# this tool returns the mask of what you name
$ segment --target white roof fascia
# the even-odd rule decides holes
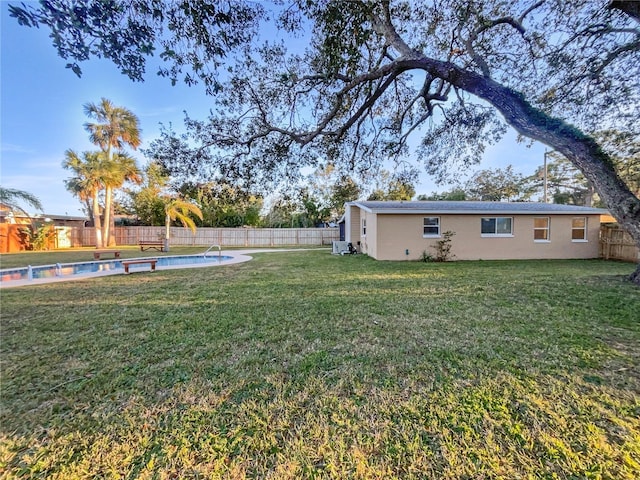
[[[378,211],[374,209],[372,209],[356,201],[357,202],[352,202],[351,204],[356,206],[363,210],[364,210],[370,213],[377,213]],[[392,209],[390,209],[394,211],[396,210]]]
[[[344,229],[345,237],[345,241],[350,242],[351,242],[351,207],[350,209],[351,204],[347,202],[344,216],[343,217],[345,220],[345,225]]]
[[[511,203],[505,202],[466,202],[462,201],[446,202],[430,202],[432,205],[417,205],[411,206],[396,202],[392,205],[384,205],[384,201],[374,202],[378,205],[363,201],[348,202],[369,213],[378,214],[422,214],[481,215],[494,214],[519,215],[598,215],[610,214],[607,210],[602,208],[549,204],[537,204],[530,202],[521,203],[515,202]],[[498,204],[501,208],[495,208]]]
[[[572,211],[560,211],[546,210],[538,211],[532,210],[528,211],[524,210],[457,210],[417,209],[369,209],[362,207],[362,209],[375,214],[431,214],[446,215],[444,214],[457,215],[500,215],[601,215],[608,214],[604,212],[582,211],[578,210]]]

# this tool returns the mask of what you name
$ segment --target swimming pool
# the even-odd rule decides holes
[[[0,283],[7,286],[14,282],[22,282],[35,280],[56,279],[84,276],[94,274],[113,274],[125,271],[121,260],[106,260],[102,261],[48,265],[0,270]],[[173,256],[157,257],[157,267],[175,268],[182,266],[189,267],[213,265],[231,261],[234,257],[225,255],[185,255],[181,256]],[[142,264],[138,266],[130,265],[130,271],[143,270],[148,270],[150,266]]]

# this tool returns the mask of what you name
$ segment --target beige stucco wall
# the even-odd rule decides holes
[[[361,216],[359,220],[366,219],[367,225],[367,231],[366,235],[360,237],[361,244],[360,247],[361,252],[373,257],[373,258],[377,258],[377,242],[378,220],[377,215],[361,210]],[[362,232],[362,222],[360,221],[359,224],[359,231]]]
[[[345,241],[352,242],[355,247],[360,239],[360,222],[361,208],[351,205],[347,207],[350,211],[346,212],[348,216],[348,220],[345,227],[349,230],[345,232]]]
[[[420,259],[424,250],[433,255],[435,251],[432,247],[439,238],[423,238],[423,218],[427,216],[440,216],[441,232],[452,231],[456,233],[452,240],[452,251],[455,260],[502,259],[549,259],[572,258],[597,258],[599,253],[599,231],[600,219],[598,215],[587,216],[587,242],[576,242],[571,240],[571,231],[572,219],[581,215],[546,215],[550,220],[550,242],[535,242],[533,236],[533,219],[544,215],[417,215],[410,214],[398,215],[383,214],[375,215],[363,211],[367,216],[367,230],[366,247],[362,251],[379,260],[415,260]],[[481,219],[483,217],[507,216],[513,218],[513,237],[481,237]]]

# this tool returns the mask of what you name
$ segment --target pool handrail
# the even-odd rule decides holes
[[[214,248],[217,247],[219,252],[219,261],[221,258],[221,246],[217,244],[213,244],[204,252],[203,256],[206,257],[209,252],[210,251]]]

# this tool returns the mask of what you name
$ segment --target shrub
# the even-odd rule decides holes
[[[48,250],[55,236],[55,230],[52,224],[43,224],[38,226],[27,226],[20,229],[19,233],[21,241],[25,247],[25,250],[32,250],[37,251]]]
[[[423,262],[427,263],[432,262],[434,261],[434,257],[426,250],[424,250],[420,259]]]
[[[431,247],[435,250],[435,256],[433,257],[433,261],[440,262],[444,262],[452,260],[456,256],[451,253],[452,247],[452,238],[456,233],[452,231],[447,231],[442,234],[443,238],[435,243],[437,244]],[[423,257],[424,259],[424,252]]]

